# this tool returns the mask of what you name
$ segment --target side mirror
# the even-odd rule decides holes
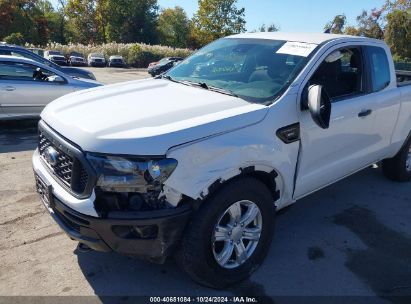
[[[331,112],[331,103],[330,99],[326,93],[323,89],[321,85],[313,85],[308,88],[308,106],[311,116],[314,121],[320,128],[327,129],[329,128]]]
[[[65,79],[62,77],[58,75],[54,75],[47,77],[47,81],[57,83],[65,83]]]

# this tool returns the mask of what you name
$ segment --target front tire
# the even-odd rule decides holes
[[[407,140],[401,149],[397,154],[397,155],[392,158],[383,160],[382,165],[383,172],[386,177],[394,181],[402,182],[411,181],[411,136],[409,136]]]
[[[201,284],[214,288],[224,288],[236,282],[243,280],[249,276],[260,266],[269,250],[274,230],[275,207],[273,196],[264,184],[253,178],[247,177],[230,182],[214,195],[203,203],[192,219],[187,228],[177,255],[177,261],[180,266],[192,279]]]

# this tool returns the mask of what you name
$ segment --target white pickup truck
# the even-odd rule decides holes
[[[50,214],[66,233],[85,247],[103,251],[114,251],[162,263],[167,256],[174,255],[183,269],[197,282],[213,287],[220,288],[245,278],[258,268],[268,251],[273,236],[276,211],[311,193],[382,160],[383,173],[392,180],[407,181],[411,178],[411,83],[406,74],[396,75],[389,49],[384,42],[366,38],[325,34],[248,33],[220,39],[203,48],[160,77],[105,86],[69,94],[54,101],[43,111],[39,125],[39,144],[33,158],[37,189]]]

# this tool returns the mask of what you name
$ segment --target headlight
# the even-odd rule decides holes
[[[97,174],[97,186],[104,191],[117,192],[137,192],[144,193],[159,189],[161,186],[169,177],[175,169],[178,163],[177,160],[168,158],[160,159],[145,160],[134,158],[115,156],[100,156],[88,154],[87,157]]]

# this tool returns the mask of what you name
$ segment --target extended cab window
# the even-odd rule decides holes
[[[376,92],[382,90],[390,84],[390,72],[388,59],[386,53],[384,49],[379,47],[367,47],[370,62],[371,70],[372,88],[372,92]]]
[[[318,68],[310,80],[310,84],[321,85],[330,98],[333,100],[355,95],[362,94],[363,90],[363,62],[361,48],[345,48],[333,52],[329,54],[322,64]]]

